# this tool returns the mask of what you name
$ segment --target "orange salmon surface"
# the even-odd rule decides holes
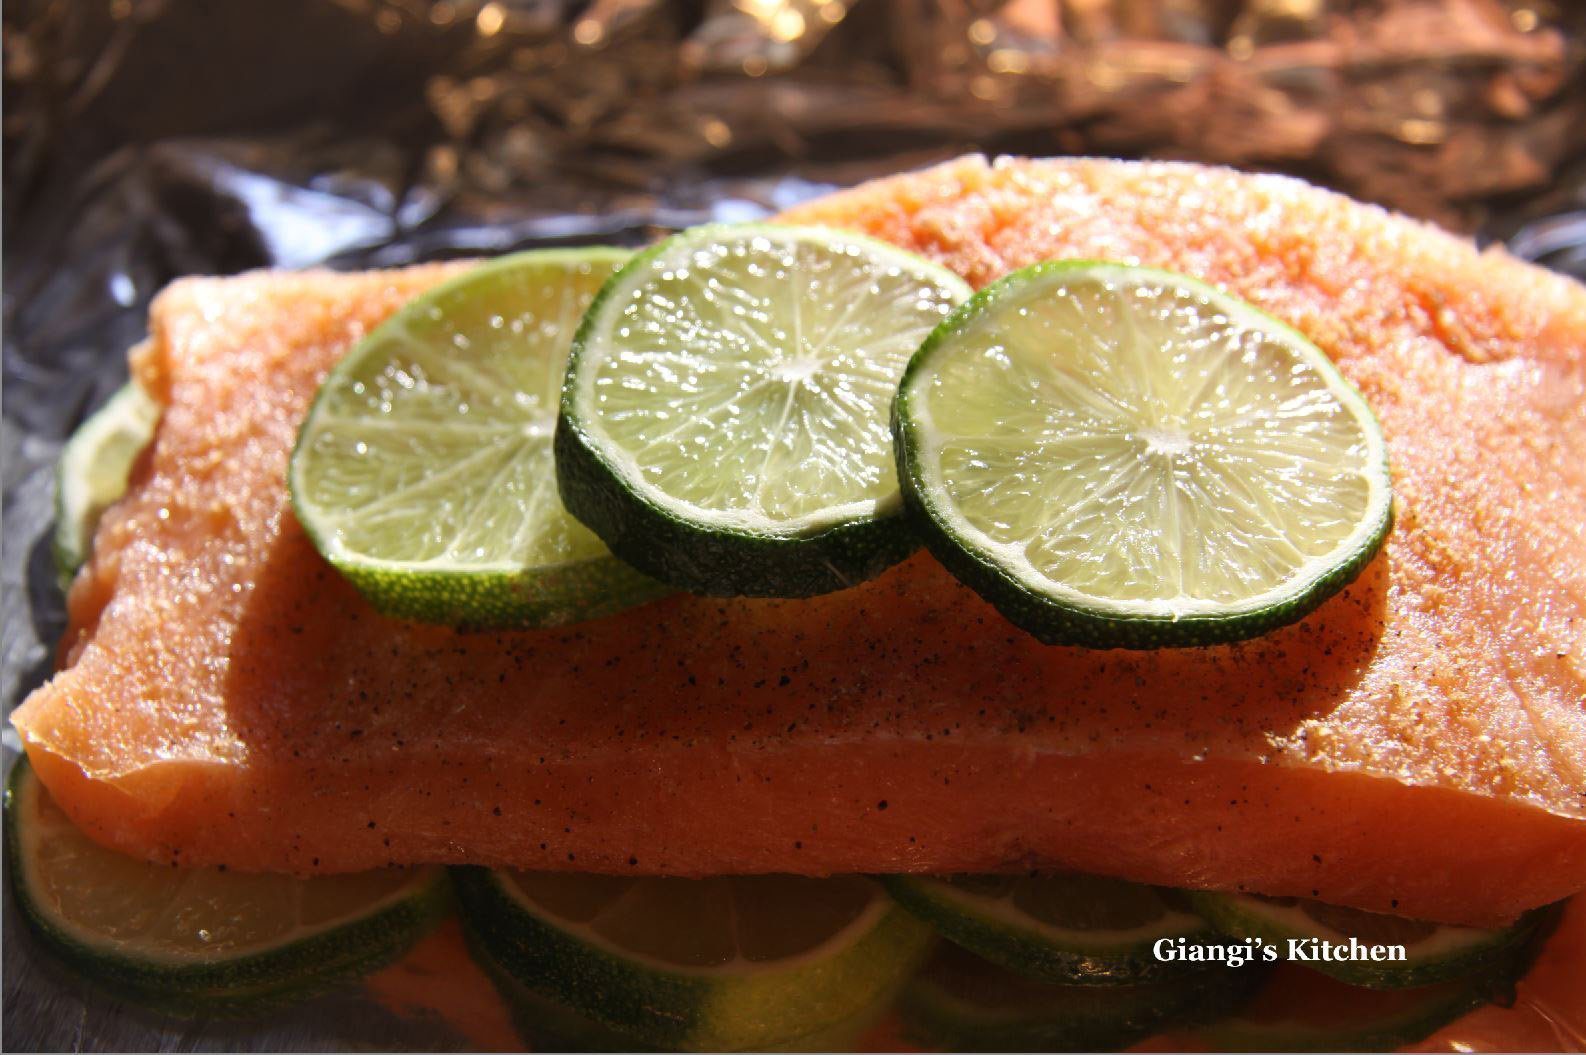
[[[298,427],[325,371],[376,323],[459,265],[365,274],[275,273],[179,281],[158,298],[137,375],[167,408],[127,495],[100,523],[92,560],[72,588],[62,670],[13,714],[32,761],[56,800],[97,840],[152,860],[310,873],[429,861],[642,874],[984,871],[1059,866],[1183,887],[1246,889],[1453,922],[1490,924],[1586,888],[1586,288],[1549,272],[1293,180],[1181,164],[968,159],[860,187],[796,209],[786,219],[863,230],[948,265],[977,286],[1044,257],[1114,258],[1175,269],[1224,287],[1307,333],[1366,394],[1390,440],[1398,518],[1385,550],[1358,581],[1301,623],[1241,645],[1135,653],[1040,646],[921,554],[868,585],[813,600],[720,600],[677,596],[598,622],[532,633],[466,634],[381,619],[317,554],[292,515],[283,478]]]

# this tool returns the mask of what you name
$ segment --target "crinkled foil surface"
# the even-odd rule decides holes
[[[1290,172],[1490,240],[1577,276],[1586,276],[1586,5],[1552,0],[398,0],[18,0],[4,6],[4,138],[3,697],[8,708],[47,675],[64,614],[47,555],[54,463],[62,439],[125,378],[124,351],[142,335],[148,299],[175,276],[272,266],[360,268],[592,240],[633,245],[696,221],[751,219],[832,188],[971,151],[1185,158]],[[398,1022],[358,1000],[330,1001],[257,1027],[168,1027],[89,994],[30,951],[7,903],[4,967],[8,1048],[308,1050],[346,1045],[456,1047],[460,1038]]]

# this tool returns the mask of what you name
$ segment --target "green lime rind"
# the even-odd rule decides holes
[[[79,426],[62,449],[56,472],[55,520],[51,549],[58,580],[64,590],[90,555],[94,531],[104,510],[126,492],[132,466],[154,435],[162,407],[134,381],[130,381]]]
[[[287,477],[294,511],[316,548],[379,611],[389,617],[474,630],[546,627],[599,618],[662,596],[670,590],[619,560],[560,506],[550,447],[566,347],[586,300],[629,255],[624,249],[591,247],[532,251],[495,259],[425,292],[371,332],[326,377],[300,431]]]
[[[1527,912],[1508,928],[1484,929],[1439,925],[1418,940],[1397,942],[1406,945],[1406,959],[1401,962],[1373,962],[1366,960],[1306,960],[1305,966],[1350,984],[1377,989],[1417,988],[1472,975],[1509,959],[1557,916],[1558,906],[1547,906]],[[1336,948],[1347,949],[1351,933],[1325,924],[1307,914],[1299,903],[1285,904],[1249,895],[1212,891],[1185,891],[1188,902],[1218,931],[1239,939],[1256,938],[1286,951],[1291,940],[1318,939]],[[1375,927],[1384,917],[1328,907],[1341,921],[1357,915],[1365,928]],[[1363,944],[1387,943],[1363,931],[1356,935]]]
[[[415,570],[359,559],[330,558],[330,562],[378,612],[390,618],[476,631],[554,627],[602,618],[661,597],[674,591],[610,555],[562,565],[510,571]]]
[[[687,230],[640,253],[608,281],[585,316],[573,343],[555,442],[557,472],[564,504],[622,559],[655,578],[694,593],[713,596],[807,597],[843,589],[875,577],[919,548],[894,493],[875,503],[872,511],[841,517],[787,533],[699,519],[678,503],[636,486],[600,434],[596,413],[585,404],[580,377],[600,353],[596,349],[608,315],[615,315],[655,262],[666,255],[719,238],[740,238],[760,231],[816,241],[837,239],[905,269],[951,294],[954,302],[969,296],[970,288],[948,270],[873,239],[845,232],[759,225],[715,225]]]
[[[1491,996],[1479,987],[1455,982],[1431,987],[1423,1001],[1390,1017],[1365,1022],[1353,1021],[1348,1008],[1342,1008],[1335,1026],[1279,1022],[1248,1022],[1237,1017],[1198,1029],[1197,1034],[1211,1050],[1232,1052],[1301,1051],[1389,1051],[1414,1043],[1488,1002]]]
[[[1258,990],[1268,971],[1260,964],[1198,972],[1175,979],[1124,986],[1070,986],[1033,982],[965,952],[944,949],[905,989],[898,1007],[907,1036],[921,1044],[948,1051],[1102,1051],[1122,1049],[1164,1029],[1195,1026],[1235,1011]]]
[[[686,969],[640,960],[575,934],[513,896],[489,870],[475,867],[453,868],[454,883],[471,943],[516,984],[598,1025],[606,1039],[632,1037],[643,1045],[672,1050],[756,1050],[791,1044],[853,1020],[891,992],[920,962],[934,937],[930,929],[883,897],[832,947],[799,956],[787,963],[741,969]]]
[[[475,928],[466,924],[463,929],[465,943],[472,958],[492,984],[506,1008],[515,1030],[530,1050],[574,1052],[620,1052],[645,1050],[648,1046],[644,1040],[596,1021],[561,1003],[525,986],[498,964],[479,939]]]
[[[654,578],[703,596],[807,597],[838,591],[871,579],[910,556],[920,546],[901,514],[839,525],[809,536],[787,538],[701,527],[622,489],[595,449],[572,424],[558,428],[556,440],[557,471],[564,503],[581,522],[593,529],[620,558]]]
[[[656,1046],[642,1038],[605,1025],[519,983],[492,959],[479,943],[471,929],[464,932],[471,955],[495,987],[519,1036],[535,1051],[565,1051],[624,1052],[653,1050]],[[764,1050],[784,1052],[839,1052],[860,1050],[860,1038],[891,1011],[897,994],[890,991],[850,1019],[768,1046]]]
[[[924,545],[954,576],[976,591],[1012,622],[1045,643],[1098,648],[1149,649],[1211,645],[1254,638],[1304,618],[1358,577],[1385,543],[1393,518],[1387,450],[1369,406],[1328,357],[1298,330],[1205,283],[1171,272],[1094,260],[1054,260],[1023,268],[982,289],[929,335],[904,372],[891,416],[905,509]],[[1056,597],[1023,579],[978,542],[963,536],[948,503],[929,479],[923,452],[927,445],[917,405],[924,401],[920,393],[938,357],[951,351],[953,343],[977,323],[1006,308],[1030,283],[1084,273],[1096,269],[1119,269],[1150,276],[1171,286],[1196,292],[1222,311],[1239,313],[1291,347],[1310,350],[1309,360],[1333,391],[1364,425],[1375,449],[1366,468],[1376,482],[1378,497],[1350,547],[1338,553],[1324,571],[1292,585],[1281,599],[1254,607],[1187,614],[1127,611]]]
[[[1560,914],[1550,910],[1542,924],[1530,932],[1525,940],[1474,966],[1470,974],[1416,988],[1395,990],[1393,995],[1405,997],[1401,1005],[1388,1010],[1362,1011],[1361,1000],[1341,997],[1336,1008],[1306,1002],[1304,1021],[1251,1013],[1237,1013],[1194,1030],[1195,1037],[1213,1051],[1389,1051],[1420,1042],[1468,1013],[1489,1003],[1511,1004],[1516,984],[1531,967]]]
[[[1174,978],[1221,965],[1158,960],[1152,949],[1159,938],[1217,941],[1216,932],[1201,918],[1161,902],[1161,915],[1148,920],[1150,902],[1160,902],[1155,889],[1137,884],[1083,877],[1088,910],[1109,899],[1115,904],[1147,905],[1141,919],[1126,926],[1085,927],[1061,926],[1034,918],[1014,904],[1003,890],[992,897],[936,877],[895,875],[881,879],[894,899],[934,927],[944,937],[991,962],[1023,976],[1056,984],[1096,986],[1124,986]],[[1063,883],[1061,876],[1047,881]],[[1040,883],[1041,879],[1014,881]]]
[[[134,941],[108,939],[96,943],[54,913],[34,895],[23,847],[26,840],[21,828],[43,790],[24,757],[15,763],[6,785],[4,832],[6,871],[15,901],[34,936],[69,968],[114,997],[173,1018],[254,1016],[325,992],[397,960],[451,909],[451,898],[445,870],[435,867],[415,872],[411,883],[361,914],[275,946],[234,956],[197,961],[139,952]],[[176,879],[180,871],[150,863],[148,869]]]

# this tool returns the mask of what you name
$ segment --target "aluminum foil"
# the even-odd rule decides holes
[[[706,219],[752,219],[832,188],[971,151],[1185,158],[1290,172],[1488,239],[1575,275],[1586,275],[1586,5],[1550,0],[426,0],[15,0],[4,7],[4,246],[3,589],[0,694],[8,707],[47,675],[64,616],[48,558],[53,463],[62,439],[125,378],[124,351],[142,335],[148,299],[173,277],[267,266],[359,268],[549,244],[640,241]],[[241,1034],[170,1034],[82,996],[31,959],[7,915],[5,1034],[45,1046],[239,1045]],[[258,1047],[335,1046],[340,1035],[311,1026],[247,1040]]]
[[[287,0],[217,4],[203,0],[33,0],[5,9],[5,216],[7,413],[30,431],[55,436],[115,378],[98,376],[100,357],[136,337],[147,297],[177,274],[320,263],[357,267],[558,241],[637,239],[709,216],[750,216],[823,188],[970,150],[1181,157],[1290,171],[1464,230],[1488,224],[1513,237],[1516,206],[1575,212],[1571,225],[1526,233],[1525,246],[1577,266],[1586,148],[1586,11],[1540,0],[1160,0],[703,0]]]

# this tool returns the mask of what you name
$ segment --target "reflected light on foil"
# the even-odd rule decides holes
[[[476,29],[480,36],[487,37],[493,36],[501,30],[505,22],[505,11],[499,3],[492,2],[487,4],[480,9],[475,19]]]

